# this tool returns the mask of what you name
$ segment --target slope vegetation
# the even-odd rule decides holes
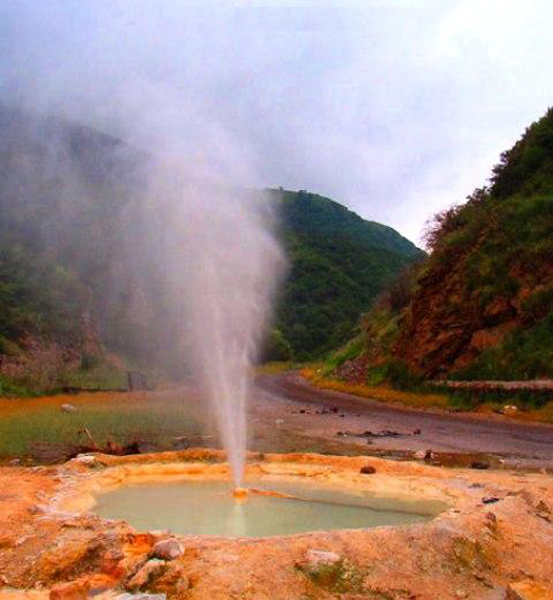
[[[357,342],[357,376],[409,382],[413,376],[482,379],[520,380],[553,377],[553,110],[549,110],[543,118],[530,126],[514,147],[503,153],[492,174],[489,187],[476,190],[465,204],[450,209],[438,215],[428,233],[429,256],[419,269],[397,280],[364,321],[363,334]],[[344,362],[343,351],[334,362]]]

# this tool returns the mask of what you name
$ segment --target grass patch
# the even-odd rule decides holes
[[[87,441],[78,432],[84,428],[89,430],[97,444],[104,445],[109,439],[121,444],[137,441],[145,441],[152,444],[160,444],[172,437],[199,433],[197,422],[183,403],[159,395],[133,394],[82,394],[75,396],[57,396],[48,398],[11,400],[0,401],[0,457],[32,456],[37,447],[70,448]],[[63,413],[59,407],[67,401],[77,407],[77,412]]]

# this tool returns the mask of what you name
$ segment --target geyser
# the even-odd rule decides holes
[[[173,286],[172,294],[181,304],[182,337],[192,371],[211,408],[232,469],[234,488],[240,488],[245,462],[247,436],[246,409],[252,368],[269,321],[273,296],[284,270],[285,260],[274,233],[274,209],[268,195],[258,191],[231,189],[208,174],[200,184],[185,176],[177,180],[171,168],[162,179],[162,187],[156,189],[156,207],[161,193],[165,200],[165,260],[179,276],[168,278]]]

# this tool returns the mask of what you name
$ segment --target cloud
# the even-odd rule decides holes
[[[309,189],[336,198],[366,217],[390,224],[417,241],[426,220],[434,212],[464,198],[474,187],[483,184],[500,152],[510,146],[529,123],[544,113],[552,98],[553,80],[550,76],[553,53],[548,26],[553,16],[553,8],[547,0],[513,1],[325,2],[178,2],[116,1],[6,0],[0,7],[0,73],[3,96],[34,108],[49,109],[116,134],[148,150],[170,140],[176,154],[203,155],[242,183]],[[225,156],[224,148],[230,144],[242,154]],[[249,164],[237,178],[236,162]]]

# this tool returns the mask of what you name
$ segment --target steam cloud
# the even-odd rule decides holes
[[[169,298],[180,317],[179,327],[193,375],[211,405],[222,441],[231,464],[235,486],[239,488],[243,473],[247,438],[246,410],[252,369],[270,318],[273,296],[284,272],[285,260],[274,234],[275,217],[270,199],[261,193],[231,188],[215,176],[198,183],[175,170],[175,164],[154,170],[150,192],[155,200],[151,206],[164,215],[165,221],[163,257],[168,273]]]

